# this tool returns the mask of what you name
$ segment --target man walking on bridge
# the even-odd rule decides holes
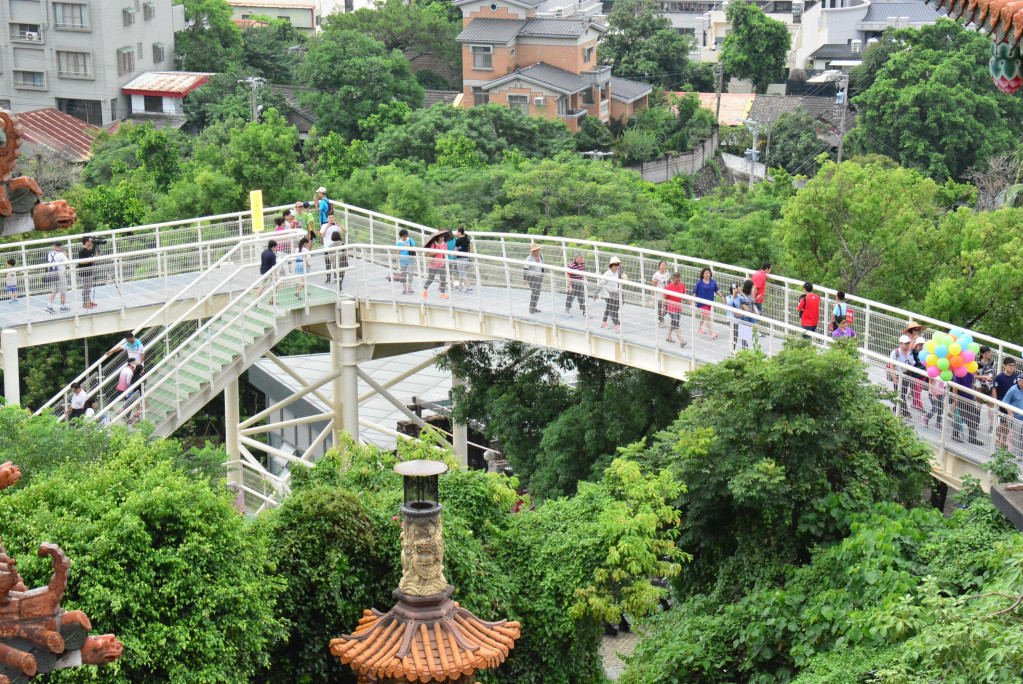
[[[93,301],[94,287],[94,281],[96,249],[92,237],[86,237],[83,242],[83,247],[79,250],[78,257],[78,271],[80,283],[82,290],[82,304],[83,308],[93,308],[98,305]]]
[[[540,253],[541,246],[536,243],[532,243],[530,247],[530,254],[526,259],[526,264],[524,268],[524,283],[529,287],[530,291],[529,313],[539,313],[540,311],[537,306],[543,279],[545,271],[544,260]]]

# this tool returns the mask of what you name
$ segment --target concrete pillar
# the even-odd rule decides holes
[[[4,396],[7,404],[20,404],[20,396],[18,354],[18,332],[14,330],[3,330],[0,334],[0,349],[2,349],[2,356],[4,383]]]
[[[339,443],[340,434],[343,429],[343,382],[342,377],[338,375],[331,383],[331,397],[333,416],[333,425],[331,433],[331,447],[336,447]],[[342,348],[338,339],[339,335],[332,335],[330,346],[331,372],[336,373],[342,369]]]
[[[237,461],[241,459],[239,440],[240,409],[239,404],[239,382],[236,378],[228,384],[224,390],[225,418],[225,445],[229,461]],[[228,467],[227,478],[229,483],[241,485],[243,481],[242,468],[238,464]]]
[[[356,303],[350,299],[341,303],[340,309],[341,319],[340,332],[341,360],[342,374],[341,378],[342,408],[342,429],[349,433],[357,443],[359,439],[359,413],[357,368],[358,364],[358,329]]]
[[[453,438],[452,444],[454,453],[457,458],[460,465],[464,468],[468,468],[468,429],[466,424],[456,424],[452,418],[451,422]],[[452,389],[460,387],[464,384],[463,379],[452,372]]]

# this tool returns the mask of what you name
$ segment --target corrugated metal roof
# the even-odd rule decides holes
[[[482,86],[484,90],[488,90],[507,82],[519,78],[544,86],[565,94],[574,94],[592,86],[577,74],[543,63],[538,63],[518,70],[498,79],[493,80]]]
[[[17,114],[16,119],[25,140],[42,145],[52,150],[69,161],[80,163],[87,162],[91,157],[91,147],[96,135],[102,129],[53,108],[46,108]]]
[[[455,39],[460,42],[507,43],[514,39],[522,27],[529,23],[529,20],[514,20],[490,18],[474,18]]]
[[[908,17],[910,23],[933,23],[942,15],[931,7],[921,2],[876,2],[872,1],[862,22],[888,22],[889,18],[902,17]]]
[[[720,125],[731,126],[741,125],[747,117],[756,96],[751,94],[721,93],[721,100],[720,114],[718,122]],[[717,111],[717,93],[694,93],[699,97],[701,107],[712,112]],[[688,94],[684,92],[673,93],[680,96]]]
[[[122,91],[127,94],[168,93],[178,94],[182,97],[209,80],[213,73],[199,72],[167,71],[158,71],[156,72],[147,72],[137,77],[123,87]]]
[[[616,77],[611,77],[610,82],[611,99],[626,103],[630,103],[651,92],[652,88],[650,85]]]

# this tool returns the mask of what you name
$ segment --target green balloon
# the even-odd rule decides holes
[[[948,358],[939,358],[936,364],[938,368],[944,371],[948,370],[950,367],[950,362]]]
[[[974,342],[967,346],[969,350],[974,352],[975,355],[980,353],[980,346],[982,346],[978,343]]]
[[[952,371],[948,370],[943,370],[940,375],[941,380],[945,382],[949,382],[953,379],[953,375]]]

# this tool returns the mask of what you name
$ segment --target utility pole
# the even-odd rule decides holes
[[[753,134],[753,143],[749,155],[750,164],[749,177],[749,182],[748,186],[752,188],[754,176],[756,160],[758,155],[757,148],[758,137],[760,125],[757,121],[750,119],[745,119],[744,123]]]
[[[259,109],[256,102],[256,88],[266,83],[265,78],[252,76],[245,79],[239,79],[238,84],[248,84],[250,87],[250,92],[252,119],[253,122],[258,121],[259,115]]]
[[[843,154],[845,131],[846,133],[846,116],[848,108],[848,104],[849,96],[848,91],[851,78],[847,75],[844,79],[844,87],[842,95],[842,113],[840,129],[840,138],[837,157],[838,164],[842,162]]]
[[[720,113],[721,97],[723,85],[723,75],[724,69],[722,64],[719,61],[715,69],[718,78],[717,83],[717,95],[715,119],[715,126],[719,125],[720,117]]]

